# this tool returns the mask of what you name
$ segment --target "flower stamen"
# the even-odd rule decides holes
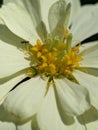
[[[78,68],[79,67],[79,63],[82,59],[83,60],[81,56],[78,55],[79,50],[79,46],[77,46],[73,48],[71,48],[72,36],[70,33],[67,37],[66,43],[61,43],[60,40],[57,44],[55,43],[51,48],[48,43],[48,46],[47,43],[42,44],[40,40],[37,40],[35,45],[33,46],[32,47],[29,43],[27,46],[29,46],[27,50],[27,53],[28,51],[30,61],[31,69],[29,69],[29,75],[30,77],[34,74],[31,73],[34,73],[34,70],[32,70],[32,66],[36,71],[37,72],[42,76],[49,77],[53,77],[58,78],[63,76],[66,77],[70,77],[74,68]],[[51,46],[51,43],[50,44]]]

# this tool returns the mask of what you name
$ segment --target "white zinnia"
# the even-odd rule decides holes
[[[94,70],[98,71],[98,45],[98,41],[87,44],[80,45],[80,51],[78,55],[82,57],[83,59],[80,63],[79,70],[73,70],[72,73],[75,78],[76,78],[77,82],[73,82],[66,78],[61,79],[53,78],[54,84],[50,82],[48,90],[47,86],[48,78],[42,79],[40,76],[34,77],[24,82],[19,84],[13,91],[9,92],[18,83],[23,79],[26,78],[25,72],[28,67],[30,67],[30,63],[29,60],[26,60],[23,50],[23,46],[20,42],[24,40],[29,41],[33,46],[37,39],[40,39],[40,41],[43,41],[43,37],[45,37],[47,32],[52,33],[56,36],[56,34],[62,35],[57,32],[56,31],[59,24],[65,31],[68,25],[72,24],[70,31],[73,35],[73,39],[81,42],[85,39],[98,32],[98,5],[93,6],[93,5],[81,7],[79,1],[77,0],[74,1],[68,0],[67,3],[72,2],[72,9],[71,16],[69,24],[68,20],[70,9],[70,5],[66,14],[62,11],[65,11],[64,7],[66,7],[65,0],[59,0],[57,5],[54,3],[58,0],[36,0],[36,2],[33,0],[24,0],[20,1],[18,0],[13,3],[9,3],[3,6],[0,10],[0,17],[4,23],[0,27],[1,32],[0,33],[0,85],[0,100],[5,110],[13,114],[18,118],[22,120],[27,120],[32,119],[34,122],[36,119],[41,130],[57,130],[74,129],[85,130],[85,127],[90,127],[89,130],[93,127],[88,125],[81,125],[84,123],[79,123],[79,119],[73,117],[84,113],[85,111],[89,109],[91,105],[98,109],[98,103],[96,99],[98,98],[97,90],[98,82],[98,72],[96,77],[94,72]],[[22,126],[17,126],[17,130],[22,130],[23,127],[30,129],[31,122],[29,122]],[[72,45],[73,47],[78,43],[73,41]],[[65,16],[66,20],[65,23],[62,21]],[[60,15],[61,8],[63,17]],[[32,129],[39,129],[35,128],[32,124]],[[77,10],[81,11],[77,14]],[[60,9],[58,5],[62,6]],[[98,126],[95,129],[97,130]]]

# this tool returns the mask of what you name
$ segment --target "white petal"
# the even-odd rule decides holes
[[[47,28],[48,32],[49,32],[50,28],[49,30],[48,18],[48,14],[50,7],[58,0],[44,0],[42,1],[40,0],[41,8],[41,10],[42,18]]]
[[[5,96],[1,99],[0,100],[0,106],[2,104],[5,98]]]
[[[20,49],[21,48],[23,48],[23,45],[20,43],[24,40],[19,37],[15,35],[4,25],[0,25],[0,42],[3,42],[2,41],[8,44],[10,44]],[[2,44],[3,44],[4,43],[2,43]],[[1,45],[1,44],[0,43],[0,45]]]
[[[98,68],[98,57],[94,57],[96,56],[92,57],[94,56],[90,57],[83,57],[83,61],[81,62],[80,63],[81,67],[85,67],[90,68],[88,67],[94,68]],[[97,52],[97,54],[98,54],[98,53]]]
[[[85,44],[80,47],[80,54],[83,58],[83,59],[80,63],[82,67],[89,67],[94,68],[98,68],[98,41],[94,42],[93,42]]]
[[[12,123],[8,122],[0,122],[0,130],[16,130],[16,126]]]
[[[94,41],[92,42],[88,42],[84,44],[82,44],[79,48],[79,54],[82,55],[87,55],[92,52],[96,50],[97,50],[98,46],[98,41]]]
[[[38,37],[35,30],[32,20],[30,16],[24,7],[18,4],[10,3],[9,3],[5,5],[0,9],[0,16],[4,21],[8,28],[14,33],[24,39],[28,41],[35,42],[37,37]]]
[[[49,14],[48,17],[50,30],[53,36],[56,37],[54,36],[59,36],[60,39],[62,39],[64,35],[65,31],[68,26],[69,18],[70,16],[71,6],[69,3],[68,6],[64,0],[59,0],[61,1],[58,1],[51,6],[49,10]]]
[[[17,125],[17,130],[32,130],[32,128],[31,121],[27,122],[23,124]]]
[[[0,18],[0,24],[3,25],[4,25],[4,21]]]
[[[0,99],[1,103],[3,99],[4,100],[7,95],[12,88],[23,79],[25,78],[25,75],[22,74],[22,75],[17,76],[11,79],[10,78],[9,76],[9,81],[2,83],[3,81],[3,79],[0,79]],[[7,80],[6,78],[5,81]]]
[[[21,119],[25,119],[30,117],[36,113],[40,108],[41,103],[44,97],[45,92],[46,82],[38,77],[37,78],[33,78],[21,84],[16,88],[12,91],[11,91],[5,100],[3,104],[4,108],[9,112],[12,113]]]
[[[13,2],[13,0],[3,0],[4,5],[5,4],[9,2]]]
[[[40,109],[37,116],[38,124],[40,129],[43,130],[66,130],[66,126],[65,128],[64,125],[61,120],[59,115],[59,111],[58,113],[55,97],[53,87],[50,87],[46,96]]]
[[[49,32],[49,24],[48,24],[48,12],[50,7],[51,7],[51,5],[58,0],[48,0],[46,1],[46,0],[43,0],[43,1],[40,0],[37,1],[37,3],[40,2],[40,6],[41,6],[41,8],[37,5],[37,7],[35,8],[35,11],[39,12],[39,14],[37,14],[38,15],[40,16],[40,18],[42,17],[42,19],[45,24]],[[20,2],[19,0],[16,1],[16,0],[13,1],[13,0],[4,0],[4,3],[8,3],[8,2],[16,2],[17,3]],[[25,5],[26,3],[25,3],[26,1],[24,0],[21,1]],[[32,13],[34,13],[33,11],[32,13],[31,12],[28,12],[31,13],[30,15],[32,16]],[[30,1],[29,2],[27,1],[27,3],[30,3],[30,2],[32,3],[32,1]],[[29,8],[33,8],[28,6]],[[31,4],[30,6],[32,5],[33,6],[34,4],[33,5]],[[39,21],[36,21],[36,22],[39,22]],[[39,12],[39,10],[41,11]],[[34,15],[36,15],[36,13]],[[40,13],[42,13],[40,14]],[[25,2],[24,1],[25,1]],[[32,9],[31,9],[32,10]],[[38,10],[38,11],[37,11]],[[37,16],[38,17],[38,16]],[[41,20],[41,19],[40,20]]]
[[[81,8],[80,4],[80,0],[68,0],[65,2],[69,3],[70,1],[71,5],[71,13],[69,25],[74,21],[79,12]]]
[[[29,13],[29,14],[31,17],[35,28],[38,34],[42,40],[45,40],[47,36],[47,32],[44,22],[42,21],[41,12],[40,5],[40,1],[38,0],[36,0],[36,3],[35,0],[27,0],[29,1],[25,0],[22,0],[22,2]]]
[[[73,34],[74,39],[77,40],[82,41],[87,38],[97,33],[98,33],[98,16],[97,18],[98,14],[98,5],[92,5],[90,6],[86,6],[82,7],[80,13],[77,18],[74,22],[72,26],[71,30]]]
[[[55,80],[56,84],[57,93],[58,95],[58,99],[60,103],[62,108],[67,114],[74,115],[79,115],[83,113],[87,110],[88,110],[90,106],[89,102],[89,98],[87,90],[83,87],[82,86],[70,81],[66,79],[62,80]]]
[[[40,110],[38,113],[37,117],[38,123],[40,130],[85,130],[84,126],[79,123],[76,119],[72,122],[70,122],[72,121],[68,119],[68,116],[64,117],[66,118],[66,121],[64,125],[60,117],[59,112],[57,108],[57,106],[53,88],[53,87],[54,86],[50,87],[48,92],[45,98],[45,100],[44,100]],[[63,113],[61,113],[65,115],[67,114]]]
[[[39,18],[41,20],[40,18],[42,17],[43,22],[44,22],[49,32],[49,24],[48,24],[48,12],[49,12],[49,9],[53,3],[56,2],[57,0],[48,0],[46,1],[46,0],[41,1],[41,0],[37,0],[37,3],[40,2],[41,9],[38,5],[36,6],[35,11],[36,13],[35,13],[29,10],[29,12],[31,16],[34,16],[32,14],[36,15],[38,17],[37,15],[41,16]],[[20,0],[15,0],[13,1],[13,0],[4,0],[4,3],[8,3],[8,2],[15,2],[15,3],[19,3],[20,4]],[[32,7],[30,7],[32,5],[33,6],[34,4],[32,5],[32,1],[25,1],[25,0],[21,0],[21,1],[26,6],[26,3],[25,2],[30,3],[31,2],[31,5],[28,6],[28,7],[25,7],[28,8],[29,7],[29,8],[32,8]],[[37,14],[37,12],[39,12],[39,14]],[[39,20],[35,22],[39,22]],[[42,13],[40,14],[40,13]],[[25,1],[25,2],[24,2]],[[32,10],[32,9],[31,9]],[[36,12],[37,11],[37,12]],[[39,11],[40,11],[40,12]],[[31,13],[32,12],[32,13]],[[34,19],[33,19],[34,20]]]
[[[81,85],[82,85],[86,88],[87,88],[88,91],[90,95],[91,104],[98,109],[98,100],[97,102],[98,96],[98,77],[93,76],[82,72],[77,70],[78,71],[74,71],[74,73],[73,73],[75,77],[80,84]]]
[[[40,1],[41,6],[42,18],[43,20],[46,25],[46,26],[49,32],[48,16],[48,14],[50,7],[58,0],[46,0],[48,1],[44,0],[43,1],[42,3],[41,0]],[[80,2],[81,1],[77,0],[72,1],[74,0],[69,0],[65,1],[68,3],[71,2],[72,6],[71,12],[71,16],[70,23],[74,20],[76,16],[78,11],[80,8]]]
[[[25,56],[24,52],[21,51],[17,48],[13,46],[10,46],[12,45],[6,43],[2,41],[0,41],[0,78],[2,78],[13,74],[14,73],[15,73],[27,67],[29,67],[29,62],[24,58]]]

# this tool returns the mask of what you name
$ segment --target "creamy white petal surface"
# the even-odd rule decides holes
[[[0,130],[16,130],[16,126],[12,123],[8,122],[0,122]]]
[[[38,38],[38,35],[37,35],[34,27],[33,24],[32,20],[30,16],[24,7],[19,5],[20,4],[9,3],[8,4],[3,6],[2,9],[1,11],[0,9],[0,16],[4,21],[9,29],[14,33],[24,39],[28,41],[31,41],[31,43],[36,41],[36,38]]]
[[[23,124],[17,125],[17,130],[32,130],[32,128],[31,121],[27,122]]]
[[[80,63],[81,67],[85,67],[98,68],[98,57],[96,57],[91,55],[91,58],[90,56],[86,57],[88,56],[82,58],[84,58],[85,59],[81,62]],[[98,55],[98,53],[94,52],[97,54],[96,56]],[[97,50],[97,52],[98,52],[98,51]]]
[[[85,113],[83,112],[90,108],[89,100],[88,91],[81,85],[79,85],[70,81],[66,79],[62,79],[64,80],[55,80],[56,84],[56,87],[58,96],[58,100],[59,100],[61,105],[63,109],[67,114],[74,115],[79,115],[83,113]]]
[[[71,6],[70,4],[67,5],[65,1],[58,1],[52,5],[49,10],[49,16],[48,17],[50,30],[51,34],[55,37],[58,36],[60,40],[61,39],[64,37],[65,31],[68,26],[69,18],[70,14]]]
[[[25,7],[25,8],[28,12],[31,17],[32,21],[35,26],[35,29],[39,23],[40,23],[42,18],[41,17],[41,13],[39,0],[36,0],[36,2],[33,0],[27,0],[29,1],[25,0],[20,1],[22,2]],[[19,1],[20,0],[18,0],[18,1]],[[18,3],[18,2],[17,1],[17,3]]]
[[[33,78],[23,83],[18,86],[17,87],[16,89],[9,93],[9,94],[5,100],[3,104],[4,108],[8,111],[12,113],[21,119],[29,118],[30,117],[36,113],[40,108],[40,106],[44,97],[45,93],[46,85],[47,80],[46,82],[41,79],[38,76],[37,78]]]
[[[42,106],[41,106],[37,116],[39,126],[41,130],[66,130],[66,129],[60,118],[57,108],[55,97],[53,87],[50,87],[46,96],[43,102]]]
[[[33,15],[31,15],[34,14],[35,16],[39,17],[37,15],[39,15],[40,14],[39,20],[43,20],[47,28],[47,29],[49,33],[49,29],[48,18],[48,13],[49,9],[53,3],[57,1],[58,0],[49,0],[45,1],[47,0],[40,1],[42,0],[37,0],[37,5],[38,3],[37,7],[36,4],[35,5],[36,6],[35,10],[35,11],[38,10],[39,10],[37,13],[37,14],[33,12],[32,12],[32,8],[31,11],[29,8],[29,12],[30,13],[31,13],[30,15],[33,16],[33,21],[35,19]],[[15,1],[11,0],[4,0],[4,3],[13,2],[20,3],[20,0],[13,0]],[[24,4],[27,9],[26,4],[27,3],[26,0],[21,0],[21,1],[23,4],[23,6]],[[31,8],[29,7],[33,4],[32,3],[32,1],[30,0],[28,0],[30,1],[28,2],[32,4],[28,7]],[[33,22],[36,24],[34,21]],[[38,22],[40,21],[35,21]],[[33,5],[34,7],[34,3]],[[39,14],[38,13],[39,11]]]
[[[2,80],[4,79],[1,80],[0,78],[1,81],[0,81],[0,101],[5,98],[10,90],[18,83],[23,79],[25,78],[25,75],[23,74],[18,76],[17,76],[11,79],[8,79],[10,80],[3,83],[1,83]],[[5,80],[6,80],[6,79],[5,78]]]
[[[70,2],[72,6],[71,7],[71,12],[70,17],[69,26],[72,22],[73,24],[73,22],[76,18],[81,8],[80,1],[81,0],[68,0],[65,2],[69,3]]]
[[[35,0],[27,0],[29,1],[25,0],[20,1],[23,2],[21,4],[24,5],[25,8],[28,12],[31,18],[35,29],[37,33],[41,39],[42,41],[46,39],[47,35],[47,32],[46,27],[44,21],[42,21],[41,11],[40,2],[39,0],[36,0],[36,3]],[[19,6],[20,4],[20,3],[18,0]]]
[[[40,0],[41,8],[42,19],[44,22],[47,28],[48,32],[50,32],[48,20],[48,15],[49,9],[53,4],[54,3],[58,0],[43,0],[43,2]]]
[[[79,123],[77,119],[73,120],[75,121],[70,124],[67,124],[68,123],[67,121],[65,125],[64,123],[63,123],[59,114],[59,110],[58,112],[55,96],[54,91],[52,85],[49,89],[49,90],[45,98],[45,100],[44,100],[40,110],[39,111],[37,117],[38,123],[40,130],[51,130],[49,129],[54,130],[61,130],[59,129],[64,130],[85,130],[85,127]],[[68,119],[65,120],[68,121]]]
[[[5,4],[9,2],[13,2],[13,0],[4,0],[3,3]]]
[[[94,41],[92,42],[88,42],[84,44],[82,44],[79,48],[79,55],[85,56],[92,52],[97,50],[98,45],[98,41]]]
[[[82,7],[80,13],[77,18],[72,25],[71,31],[72,31],[74,39],[77,40],[82,41],[87,38],[97,33],[98,33],[98,28],[97,23],[98,25],[98,16],[97,18],[98,14],[98,5],[93,5],[91,6],[86,6]]]
[[[0,78],[2,78],[13,74],[27,67],[29,67],[29,62],[23,57],[25,57],[24,53],[20,51],[20,50],[13,46],[10,46],[12,45],[6,43],[2,41],[0,41],[0,58],[1,56],[0,61]]]
[[[73,73],[75,77],[79,83],[79,84],[85,86],[83,87],[87,88],[88,91],[90,95],[90,99],[91,103],[94,107],[98,109],[98,103],[97,98],[98,100],[98,77],[96,77],[92,75],[87,74],[83,72],[76,70],[78,71],[74,71],[74,73]]]
[[[44,0],[43,1],[42,3],[41,0],[38,1],[40,1],[41,9],[42,20],[43,20],[49,32],[48,16],[49,9],[51,6],[52,5],[58,0],[46,0],[48,1]],[[74,20],[77,15],[79,10],[80,10],[80,0],[73,0],[75,1],[71,0],[67,0],[66,3],[69,3],[70,2],[72,6],[71,15],[71,22]],[[4,0],[4,3],[12,2],[16,2],[20,0],[13,0],[15,1],[11,0]],[[22,0],[23,2],[25,1],[23,0]]]
[[[84,67],[98,68],[98,41],[94,41],[96,42],[90,42],[86,44],[83,44],[80,48],[80,55],[81,55],[83,59],[80,63],[81,66]]]
[[[17,47],[17,49],[23,49],[23,44],[20,43],[25,40],[23,40],[23,39],[17,36],[8,29],[7,26],[3,25],[0,25],[0,42],[6,42],[5,43],[5,44],[9,44],[13,46]],[[6,36],[6,37],[5,38],[5,36]],[[0,45],[1,45],[1,44],[0,43]],[[4,44],[4,43],[3,43],[3,44]]]

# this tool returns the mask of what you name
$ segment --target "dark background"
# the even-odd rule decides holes
[[[80,0],[82,5],[85,4],[89,4],[87,3],[91,4],[95,4],[94,3],[98,2],[98,0]],[[0,0],[0,6],[3,2],[3,0]]]
[[[98,0],[80,0],[82,5],[85,4],[93,4],[97,2],[98,2]]]
[[[94,4],[98,2],[98,0],[79,0],[81,1],[81,5],[88,4]],[[93,36],[88,39],[87,39],[84,41],[82,42],[94,41],[94,40],[98,40],[98,32],[97,34]],[[3,3],[3,0],[0,0],[0,7]]]
[[[94,4],[98,2],[98,0],[80,0],[82,5],[89,4]],[[89,38],[82,42],[86,43],[86,42],[98,40],[98,32],[97,34],[92,36],[92,37]]]
[[[82,5],[89,4],[94,4],[98,2],[98,0],[80,0]],[[98,40],[98,32],[95,36],[94,34],[93,36],[89,38],[82,42],[85,43],[91,41],[93,41]]]
[[[94,3],[98,2],[98,0],[80,0],[82,5],[85,4],[89,4],[87,3],[91,4],[95,4]],[[3,0],[0,0],[0,6],[3,2]]]

